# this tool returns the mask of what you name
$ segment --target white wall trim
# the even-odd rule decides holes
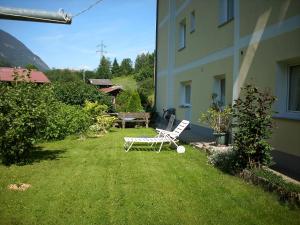
[[[181,4],[179,8],[176,12],[176,17],[190,4],[192,0],[186,0],[185,2]]]
[[[239,52],[240,32],[240,12],[239,7],[240,9],[240,4],[239,0],[235,0],[234,3],[234,46],[233,69],[233,79],[232,77],[233,84],[232,103],[233,104],[235,99],[237,99],[239,94],[239,90],[238,83],[240,63]]]
[[[191,0],[187,0],[183,3],[182,3],[178,10],[177,10],[175,14],[177,18],[177,16],[193,1]],[[170,18],[170,14],[167,14],[161,21],[158,26],[160,30],[164,25],[166,25],[168,21]],[[175,0],[170,0],[173,1]]]
[[[168,36],[168,70],[167,75],[168,81],[166,85],[167,95],[167,108],[174,107],[174,79],[173,72],[175,65],[175,59],[176,31],[176,1],[174,0],[169,0],[169,11],[170,19],[169,17]]]
[[[246,46],[254,44],[260,41],[266,40],[280,35],[294,30],[298,28],[300,28],[300,15],[297,15],[281,22],[269,26],[264,29],[259,30],[250,35],[245,36],[240,39],[239,44],[239,48],[248,47]]]
[[[240,48],[248,47],[248,44],[254,44],[258,39],[259,35],[262,35],[260,41],[264,41],[277,36],[300,28],[300,15],[293,17],[279,23],[272,25],[268,27],[262,32],[261,30],[253,33],[253,35],[249,35],[242,37],[243,38],[238,37],[239,31],[237,31],[236,27],[239,26],[239,22],[236,13],[235,11],[235,33],[234,35],[235,39],[238,38],[238,44],[232,46],[210,54],[204,57],[197,59],[186,64],[185,65],[174,68],[174,75],[176,75],[212,62],[223,59],[227,57],[235,55],[236,59],[234,61],[233,79],[238,76],[239,68],[239,52]],[[166,76],[167,74],[166,70],[158,71],[158,77]],[[235,91],[235,86],[233,92],[233,98],[236,98]],[[239,3],[239,0],[235,0],[235,4]],[[235,9],[237,6],[235,5]]]
[[[175,68],[174,73],[174,75],[190,70],[206,64],[223,59],[233,55],[233,47],[229,47],[217,52],[212,53],[204,57],[199,59],[192,62],[179,67]]]
[[[167,23],[169,19],[170,15],[169,14],[167,15],[163,18],[159,24],[158,28],[159,27],[160,30],[166,23],[167,25]]]

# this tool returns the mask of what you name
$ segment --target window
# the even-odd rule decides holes
[[[288,88],[288,111],[295,112],[300,112],[300,65],[296,65],[298,66],[291,66],[289,67]]]
[[[181,105],[184,107],[190,107],[191,105],[191,81],[185,81],[187,82],[182,82],[181,85]]]
[[[185,48],[186,44],[186,20],[184,19],[179,25],[179,50]]]
[[[196,20],[195,15],[195,11],[192,11],[190,15],[190,31],[191,33],[195,31],[196,25],[196,23],[195,18]]]
[[[191,85],[190,84],[186,84],[185,87],[185,102],[183,103],[187,104],[191,104]]]
[[[233,19],[234,17],[234,0],[219,0],[220,4],[220,6],[219,11],[220,9],[219,16],[219,24],[221,25]]]
[[[220,106],[225,106],[226,98],[225,99],[226,88],[226,84],[225,80],[224,75],[220,77],[218,76],[215,77],[214,86],[214,88],[213,93],[217,95],[216,99]]]
[[[275,110],[279,113],[274,114],[274,117],[280,118],[300,120],[300,62],[300,57],[281,62],[277,63],[276,84],[276,92],[277,100],[275,103]]]

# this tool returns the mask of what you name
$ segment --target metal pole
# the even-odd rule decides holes
[[[31,9],[13,8],[0,7],[0,19],[19,20],[24,21],[45,22],[50,23],[71,24],[72,20],[72,16],[66,13],[61,9],[57,12],[40,11],[38,10]]]

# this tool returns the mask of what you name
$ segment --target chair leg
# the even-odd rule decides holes
[[[163,145],[163,143],[162,141],[158,152],[156,153],[160,153],[161,149]]]
[[[132,146],[134,142],[131,142],[129,146],[125,151],[128,152]]]

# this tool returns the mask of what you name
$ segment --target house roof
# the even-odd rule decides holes
[[[96,85],[100,85],[111,86],[113,85],[111,80],[109,79],[89,79],[90,84]]]
[[[19,75],[21,75],[25,73],[29,70],[21,68],[20,68],[0,67],[0,81],[12,82],[14,81],[14,77],[13,75],[15,70]],[[37,83],[50,83],[50,81],[44,73],[40,71],[34,70],[32,70],[30,74],[30,79],[26,78],[24,79],[27,81],[29,81]]]
[[[110,93],[115,91],[119,91],[123,90],[122,86],[114,86],[106,88],[101,88],[100,91],[106,93]]]

